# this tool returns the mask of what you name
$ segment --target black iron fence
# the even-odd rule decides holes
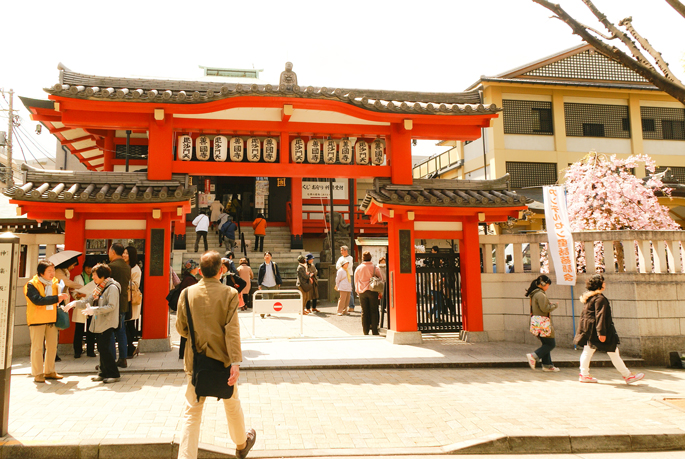
[[[418,330],[422,332],[458,332],[462,330],[460,273],[460,263],[459,254],[451,252],[447,253],[415,253],[416,271]]]

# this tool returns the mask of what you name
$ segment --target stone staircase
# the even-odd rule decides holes
[[[270,251],[279,268],[284,283],[283,288],[295,288],[296,272],[298,263],[297,258],[299,254],[306,255],[305,251],[290,249],[291,237],[289,228],[285,226],[281,227],[272,226],[268,227],[264,241],[263,251],[258,252],[253,251],[254,241],[254,232],[250,223],[240,225],[248,247],[247,256],[256,277],[252,286],[256,288],[257,271],[263,260],[264,251]],[[174,251],[174,268],[180,276],[181,268],[184,262],[191,259],[199,262],[199,258],[204,249],[203,240],[200,241],[198,253],[193,252],[196,238],[195,227],[189,225],[186,229],[186,251]],[[210,230],[207,237],[209,250],[217,250],[223,257],[227,250],[225,246],[219,247],[219,237],[214,230]],[[236,267],[240,258],[244,256],[239,246],[234,250]],[[240,244],[240,240],[236,239],[236,243]]]

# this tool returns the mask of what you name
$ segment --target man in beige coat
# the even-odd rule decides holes
[[[198,283],[185,289],[179,298],[176,327],[180,335],[190,339],[186,309],[187,300],[193,319],[195,338],[195,348],[201,353],[223,362],[225,366],[232,365],[228,384],[234,386],[233,397],[223,400],[231,439],[236,445],[236,458],[241,459],[245,458],[256,440],[256,433],[253,428],[246,432],[244,416],[238,396],[237,384],[240,372],[239,366],[242,360],[239,319],[236,312],[239,302],[237,290],[221,283],[221,257],[215,250],[203,254],[200,260],[200,271],[203,277]],[[179,448],[179,459],[196,459],[197,455],[203,406],[206,397],[198,399],[191,381],[193,361],[193,351],[191,343],[187,344],[184,356],[184,369],[188,377],[188,384],[186,394],[186,404]]]

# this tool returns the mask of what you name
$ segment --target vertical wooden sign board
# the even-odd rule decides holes
[[[150,252],[150,257],[149,276],[164,276],[164,255],[165,229],[151,229]]]
[[[411,230],[399,230],[399,238],[400,270],[400,274],[412,274],[413,252],[413,242],[411,239]]]
[[[19,254],[19,238],[12,236],[8,237],[0,237],[0,386],[1,404],[0,409],[2,417],[0,421],[0,436],[5,437],[8,432],[8,423],[10,392],[10,383],[12,360],[12,351],[17,277]]]

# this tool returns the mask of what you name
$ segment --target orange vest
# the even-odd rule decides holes
[[[27,307],[26,312],[28,325],[53,324],[57,321],[57,308],[58,302],[52,305],[44,306],[34,305],[27,296],[28,283],[32,284],[42,296],[46,296],[45,287],[43,283],[39,279],[38,273],[24,286],[24,292],[27,302]],[[59,293],[59,280],[56,278],[52,278],[52,295],[57,296]],[[53,306],[51,310],[46,309],[51,306]]]

